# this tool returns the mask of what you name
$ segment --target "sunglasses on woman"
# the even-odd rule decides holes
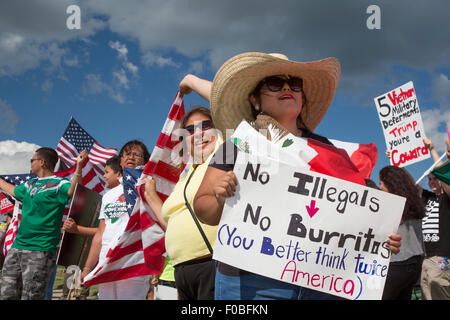
[[[280,91],[283,87],[285,83],[287,83],[292,91],[297,92],[301,92],[302,90],[302,85],[303,81],[301,78],[297,77],[290,77],[286,79],[276,76],[271,76],[262,80],[261,82],[266,84],[267,88],[272,92],[276,92]]]
[[[201,128],[202,131],[205,131],[210,129],[213,128],[213,124],[211,120],[207,120],[199,123],[193,124],[185,127],[185,129],[190,133],[188,134],[193,135],[195,131],[196,128]]]

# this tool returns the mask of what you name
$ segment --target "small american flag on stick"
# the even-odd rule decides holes
[[[105,171],[104,167],[108,159],[118,154],[116,148],[106,148],[100,145],[88,132],[83,129],[72,116],[68,125],[56,148],[59,158],[69,169],[56,172],[57,176],[71,179],[76,168],[77,158],[81,151],[86,150],[88,153],[88,161],[84,162],[82,173],[82,185],[98,193],[103,194],[105,189],[105,181],[103,177]]]
[[[71,180],[76,169],[77,158],[84,149],[88,152],[88,159],[84,162],[82,172],[82,185],[100,194],[105,194],[105,181],[103,177],[105,171],[104,167],[108,159],[118,154],[116,148],[106,148],[102,146],[85,130],[81,126],[72,116],[68,125],[56,148],[60,160],[69,168],[55,172],[56,176],[65,178]],[[63,223],[67,219],[70,207],[70,202],[66,205],[62,221]],[[64,229],[61,232],[61,240],[64,235]]]

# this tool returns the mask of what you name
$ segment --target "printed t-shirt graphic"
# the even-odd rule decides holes
[[[433,197],[430,197],[426,205],[426,215],[423,219],[423,226],[424,242],[435,242],[439,241],[439,204],[438,197],[437,196]]]
[[[126,206],[125,198],[122,185],[121,184],[110,190],[103,196],[101,210],[99,215],[99,219],[105,219],[105,228],[102,239],[102,246],[99,259],[101,260],[105,258],[107,253],[111,246],[112,242],[116,240],[123,232],[128,222],[129,218]]]
[[[70,187],[70,182],[66,179],[53,176],[41,178],[34,178],[16,187],[14,192],[17,199],[23,203],[22,210],[22,220],[20,224],[17,236],[13,244],[13,248],[38,251],[55,251],[60,240],[62,218],[65,206],[68,200],[68,191]]]

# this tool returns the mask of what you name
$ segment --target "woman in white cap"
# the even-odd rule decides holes
[[[216,74],[212,85],[210,99],[212,116],[217,128],[225,133],[227,129],[235,129],[247,124],[241,120],[249,121],[256,130],[265,129],[267,139],[275,144],[283,142],[281,138],[289,134],[299,137],[307,137],[331,145],[327,138],[312,133],[328,110],[336,90],[340,72],[340,64],[336,58],[328,58],[323,60],[303,63],[288,60],[285,55],[251,52],[237,55],[225,62]],[[234,196],[237,180],[233,172],[234,165],[238,152],[243,151],[229,139],[218,150],[209,165],[194,201],[194,207],[196,214],[203,223],[214,225],[219,223],[226,198]],[[297,299],[300,294],[300,287],[244,271],[218,261],[216,276],[216,299]],[[400,239],[397,235],[392,235],[389,240],[391,245],[391,251],[395,253],[399,251]]]

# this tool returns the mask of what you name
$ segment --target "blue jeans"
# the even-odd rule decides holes
[[[57,266],[55,266],[55,268],[51,276],[49,284],[47,290],[45,300],[52,300],[53,294],[53,287],[56,275],[57,270]]]
[[[300,288],[301,287],[255,274],[247,274],[239,276],[228,276],[223,274],[216,270],[215,287],[215,300],[297,300],[299,295]]]

